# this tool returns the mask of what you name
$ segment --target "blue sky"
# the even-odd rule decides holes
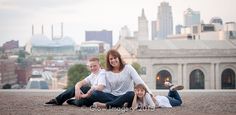
[[[201,19],[207,24],[211,18],[216,16],[222,18],[224,22],[232,21],[236,21],[236,14],[232,12],[236,11],[235,3],[236,5],[236,0],[4,0],[0,0],[0,45],[7,41],[14,39],[15,40],[19,40],[21,46],[25,45],[29,40],[31,36],[31,28],[33,23],[35,26],[35,33],[41,33],[41,25],[44,24],[44,32],[46,36],[51,37],[51,25],[54,24],[54,35],[59,37],[60,33],[60,23],[63,22],[64,24],[64,35],[70,37],[74,39],[76,43],[79,43],[85,39],[85,30],[100,30],[104,29],[113,31],[113,44],[118,40],[119,32],[120,28],[126,25],[129,27],[132,32],[137,30],[137,19],[141,14],[141,9],[144,8],[146,16],[149,22],[149,28],[151,21],[156,20],[157,14],[157,8],[162,1],[170,2],[169,3],[172,7],[174,25],[179,24],[183,24],[183,12],[189,7],[196,11],[200,11],[201,15]]]

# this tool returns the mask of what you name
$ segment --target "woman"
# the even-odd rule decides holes
[[[100,91],[96,91],[91,95],[96,99],[94,100],[99,101],[94,103],[94,107],[106,108],[117,107],[123,107],[127,102],[127,107],[131,107],[134,96],[134,92],[133,92],[135,83],[136,84],[143,84],[146,86],[144,82],[132,66],[128,64],[125,64],[123,60],[122,61],[121,56],[119,52],[113,49],[109,50],[106,56],[106,78],[105,76],[106,82],[106,90],[110,91],[110,93],[105,93]],[[151,91],[147,88],[149,92]]]

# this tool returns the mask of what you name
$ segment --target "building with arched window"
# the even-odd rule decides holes
[[[170,40],[166,40],[144,41],[139,41],[135,39],[123,39],[118,41],[114,48],[118,50],[121,54],[123,59],[128,63],[138,62],[141,66],[141,77],[147,84],[151,89],[165,89],[163,85],[165,81],[169,81],[175,84],[179,84],[184,85],[185,89],[236,89],[236,78],[236,41],[234,40]]]

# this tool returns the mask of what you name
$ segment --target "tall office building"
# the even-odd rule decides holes
[[[142,9],[142,13],[141,16],[138,17],[138,40],[148,40],[149,39],[148,32],[148,20],[146,18],[144,11],[144,9]]]
[[[152,40],[155,40],[157,37],[157,21],[152,21],[151,26],[152,31],[151,29],[152,33],[151,32],[152,35]]]
[[[210,21],[208,22],[211,24],[218,24],[223,25],[223,20],[219,17],[212,17]]]
[[[212,17],[210,21],[209,22],[209,23],[214,25],[215,27],[215,31],[219,31],[223,30],[223,25],[224,27],[223,22],[223,20],[221,18],[217,17]]]
[[[123,26],[125,27],[122,27],[119,33],[119,39],[124,39],[122,38],[130,37],[131,36],[129,28],[127,26]]]
[[[200,24],[200,12],[198,11],[194,11],[190,8],[189,8],[185,11],[184,12],[184,25],[187,26],[197,25]]]
[[[157,22],[158,27],[157,25],[159,31],[158,32],[158,38],[156,39],[164,39],[168,36],[166,35],[172,35],[173,33],[173,24],[172,9],[170,5],[168,4],[170,3],[164,2],[163,2],[159,5],[161,6],[158,6]]]
[[[181,29],[183,26],[179,24],[180,25],[176,25],[175,28],[175,34],[181,34]]]
[[[93,40],[98,41],[102,41],[107,43],[111,46],[109,47],[112,47],[112,42],[113,44],[112,39],[113,41],[112,35],[112,31],[103,30],[101,31],[86,31],[85,34],[85,41],[92,41]]]

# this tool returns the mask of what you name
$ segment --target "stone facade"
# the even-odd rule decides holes
[[[175,84],[184,85],[185,89],[235,89],[236,79],[235,81],[236,65],[236,45],[232,42],[225,40],[219,40],[217,41],[213,40],[209,41],[177,40],[163,40],[161,41],[153,41],[141,42],[137,41],[136,50],[130,50],[133,55],[132,57],[124,57],[123,56],[124,60],[136,59],[135,61],[139,63],[143,71],[141,75],[143,79],[151,89],[162,89],[161,87],[164,81],[170,81]],[[115,47],[122,55],[127,44],[127,40],[124,44],[124,41],[119,43]],[[126,54],[130,51],[126,51]],[[161,79],[161,82],[157,81]],[[163,75],[160,74],[163,73]],[[229,83],[229,85],[226,84]]]

